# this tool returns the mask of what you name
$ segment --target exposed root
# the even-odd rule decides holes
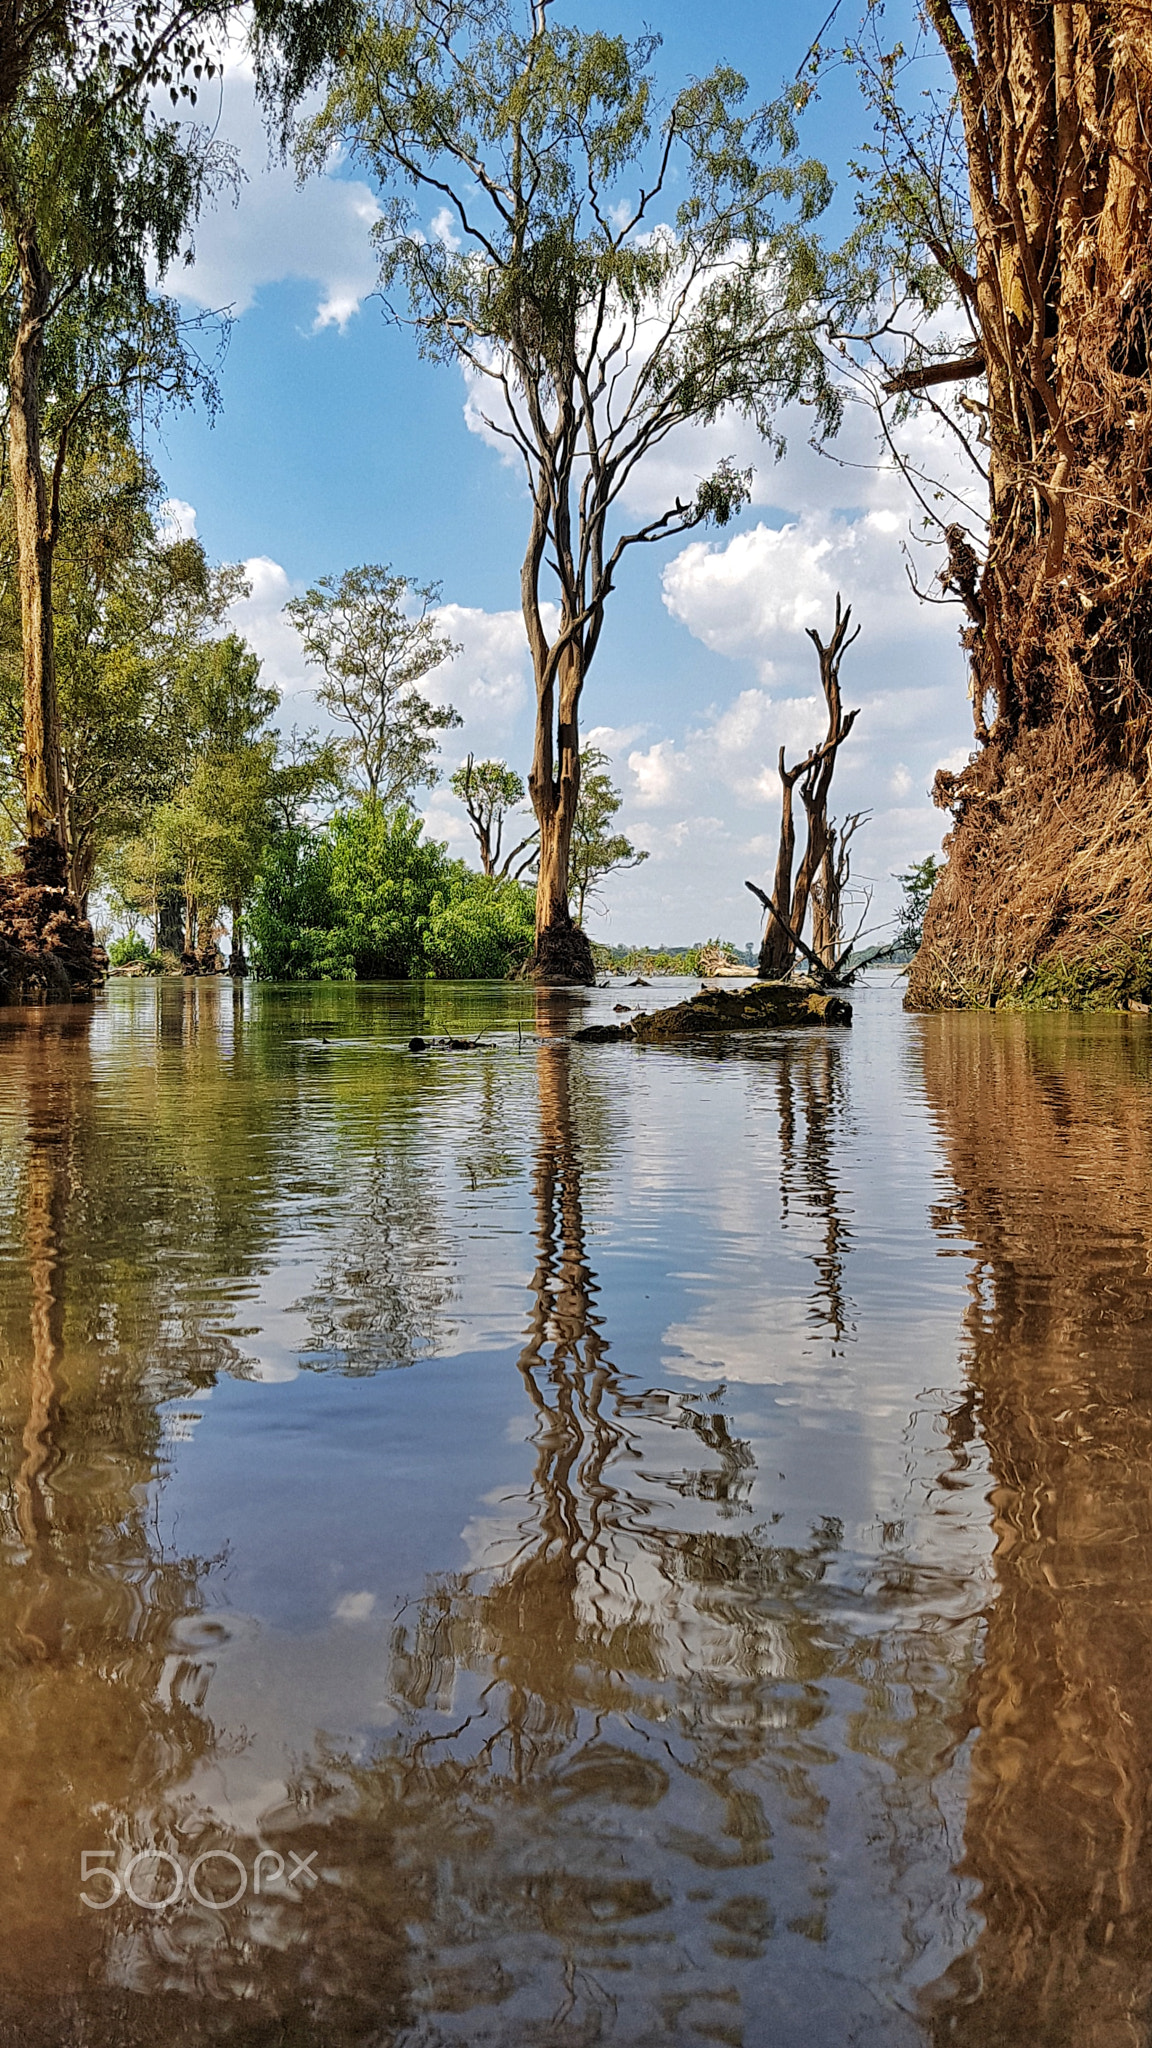
[[[55,841],[35,840],[20,849],[21,871],[0,876],[0,1002],[66,1002],[91,995],[104,979],[108,957],[97,944],[90,924],[80,916],[64,885],[64,856]]]
[[[1097,748],[1086,757],[1071,744],[1068,727],[1058,724],[1022,732],[1011,746],[989,744],[959,779],[945,778],[941,796],[957,809],[956,825],[946,844],[949,862],[934,893],[905,999],[908,1008],[989,1007],[1012,1001],[1118,1006],[1129,1000],[1147,1001],[1152,974],[1152,778],[1146,768],[1151,729],[1123,766]]]
[[[596,974],[590,943],[585,933],[575,924],[552,926],[538,936],[536,945],[522,971],[523,978],[541,984],[595,986]]]

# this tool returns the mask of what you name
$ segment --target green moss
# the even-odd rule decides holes
[[[998,990],[991,1000],[996,1008],[1011,1010],[1123,1010],[1130,1002],[1152,1004],[1152,936],[1136,945],[1106,945],[1075,961],[1055,956],[1024,972],[1014,987]]]

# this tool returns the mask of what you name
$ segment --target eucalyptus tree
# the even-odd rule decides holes
[[[195,102],[198,87],[218,74],[223,34],[245,16],[234,0],[10,0],[0,11],[0,313],[7,353],[8,474],[14,510],[22,617],[24,706],[25,868],[30,879],[64,880],[65,804],[57,715],[51,582],[61,514],[61,488],[68,456],[98,413],[122,428],[128,415],[137,421],[147,399],[185,398],[210,383],[194,350],[188,349],[175,303],[150,286],[189,245],[190,230],[208,193],[229,173],[228,154],[207,132],[158,115],[155,96],[165,90],[174,106]],[[351,0],[257,0],[247,15],[259,79],[266,94],[298,94],[345,30]]]
[[[436,733],[462,724],[453,706],[433,704],[416,685],[459,650],[441,630],[434,610],[441,594],[438,585],[419,585],[383,565],[366,565],[345,571],[339,579],[325,577],[302,598],[290,600],[285,609],[299,633],[307,660],[322,671],[316,698],[349,732],[341,743],[346,763],[371,801],[387,809],[408,801],[417,787],[433,786],[439,777]]]
[[[375,233],[386,300],[394,293],[426,356],[464,366],[482,427],[525,469],[531,511],[519,591],[535,677],[536,729],[529,788],[541,835],[533,971],[541,978],[593,979],[591,951],[569,912],[569,854],[580,784],[580,697],[602,633],[606,605],[626,551],[730,520],[748,498],[750,476],[726,461],[686,494],[672,492],[652,511],[645,468],[678,428],[740,412],[771,437],[778,401],[806,394],[829,426],[838,401],[816,342],[811,248],[801,229],[823,209],[830,192],[823,168],[797,156],[792,100],[747,110],[745,79],[725,66],[677,91],[661,114],[652,66],[659,43],[551,24],[545,1],[371,0],[346,38],[324,107],[298,133],[300,170],[320,169],[339,145],[376,180],[385,202]]]
[[[235,572],[210,570],[199,542],[167,539],[159,515],[160,483],[150,464],[125,439],[88,433],[83,453],[67,465],[60,493],[60,535],[53,559],[52,618],[59,756],[63,790],[62,837],[70,895],[82,914],[97,870],[105,856],[188,771],[190,668],[202,643],[221,632],[225,607],[239,586]],[[25,824],[22,624],[12,505],[6,497],[0,512],[0,803],[14,840]]]
[[[150,284],[178,255],[200,207],[225,167],[218,145],[151,113],[146,79],[123,82],[110,58],[98,56],[80,75],[64,61],[32,71],[0,132],[0,223],[4,260],[1,310],[8,350],[8,452],[22,621],[24,717],[24,773],[30,874],[62,880],[67,827],[57,703],[52,588],[66,462],[97,419],[126,431],[131,411],[150,394],[185,398],[201,377],[182,336],[177,308]]]

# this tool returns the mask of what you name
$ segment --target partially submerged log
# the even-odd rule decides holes
[[[852,1022],[852,1006],[836,993],[808,989],[794,983],[758,983],[739,991],[707,989],[691,999],[657,1012],[638,1014],[630,1024],[589,1026],[573,1034],[576,1042],[602,1043],[623,1041],[658,1042],[708,1034],[743,1032],[783,1027],[846,1026]]]

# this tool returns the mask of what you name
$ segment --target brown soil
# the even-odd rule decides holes
[[[1066,725],[1054,724],[1022,731],[1008,744],[991,740],[960,778],[938,777],[937,797],[956,810],[956,826],[944,845],[949,861],[928,908],[922,945],[912,966],[905,1003],[911,1010],[993,1006],[1047,988],[1070,1003],[1132,999],[1147,1001],[1152,985],[1152,787],[1147,754],[1126,745],[1128,765],[1110,760],[1101,748],[1077,748]]]
[[[64,859],[55,842],[38,841],[20,848],[21,872],[0,875],[0,1002],[64,1002],[89,996],[104,979],[108,957],[97,944],[90,923],[80,917],[64,886]]]

